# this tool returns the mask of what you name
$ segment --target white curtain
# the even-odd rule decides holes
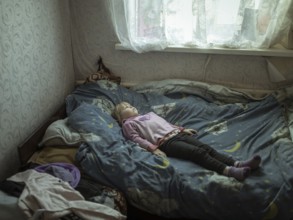
[[[203,47],[210,48],[215,47],[238,48],[270,48],[285,38],[288,34],[292,25],[292,16],[293,0],[109,0],[109,7],[111,14],[114,27],[119,40],[122,45],[139,53],[154,50],[161,50],[171,45],[177,45],[195,47]]]

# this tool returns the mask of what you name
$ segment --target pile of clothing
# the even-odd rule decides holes
[[[81,179],[81,175],[79,169],[72,164],[62,163],[52,163],[42,165],[17,173],[4,181],[0,182],[0,189],[8,196],[4,197],[9,199],[8,195],[15,198],[17,201],[17,207],[20,212],[17,212],[17,219],[62,219],[67,220],[72,219],[76,220],[93,219],[126,219],[125,213],[122,214],[121,212],[109,206],[99,203],[96,201],[90,201],[93,196],[94,195],[87,190],[85,190],[89,183],[89,179]],[[92,188],[92,192],[98,193]],[[84,191],[84,195],[80,193]],[[9,219],[8,215],[5,219]]]

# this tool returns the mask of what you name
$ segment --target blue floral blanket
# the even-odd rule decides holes
[[[180,83],[173,81],[153,83],[128,89],[108,81],[99,81],[95,83],[90,83],[79,86],[66,98],[68,125],[82,134],[92,133],[97,137],[80,145],[76,158],[85,172],[98,182],[121,190],[131,204],[145,211],[162,216],[171,218],[218,219],[236,219],[240,220],[255,219],[293,219],[293,146],[290,134],[290,127],[288,107],[291,101],[285,98],[281,100],[273,93],[257,99],[245,94],[222,87],[187,81]],[[111,115],[115,105],[122,101],[126,101],[132,104],[142,113],[153,111],[172,123],[188,128],[192,128],[198,130],[198,139],[223,153],[230,155],[239,160],[244,160],[255,154],[260,154],[263,160],[260,168],[252,173],[245,181],[241,182],[205,169],[191,162],[154,155],[141,148],[136,144],[124,138],[120,126]]]

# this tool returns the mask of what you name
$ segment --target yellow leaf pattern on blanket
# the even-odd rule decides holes
[[[238,140],[235,145],[235,147],[234,145],[231,149],[223,150],[226,152],[231,153],[237,151],[241,146],[241,144]]]
[[[109,128],[113,128],[113,123],[108,123],[110,124],[107,124]],[[101,120],[102,121],[105,123],[107,123],[105,119],[100,116],[99,117]]]
[[[162,169],[166,169],[170,164],[169,160],[165,157],[162,157],[162,165],[157,164],[152,167],[154,167]]]
[[[161,165],[155,165],[155,167],[162,168],[163,169],[167,168],[170,164],[169,160],[167,158],[163,158],[163,164]]]
[[[273,219],[277,216],[278,212],[278,208],[276,204],[273,202],[271,204],[270,202],[269,209],[266,214],[262,220],[269,220]]]

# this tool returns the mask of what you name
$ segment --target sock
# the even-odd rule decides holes
[[[250,172],[250,168],[248,167],[240,167],[242,168],[234,167],[228,167],[228,169],[227,176],[232,177],[233,177],[238,180],[241,181],[245,179],[245,178],[249,176]]]
[[[241,168],[242,167],[251,167],[249,168],[254,169],[258,168],[261,162],[261,157],[258,155],[253,156],[251,159],[244,161],[239,161],[235,163],[235,167]]]

